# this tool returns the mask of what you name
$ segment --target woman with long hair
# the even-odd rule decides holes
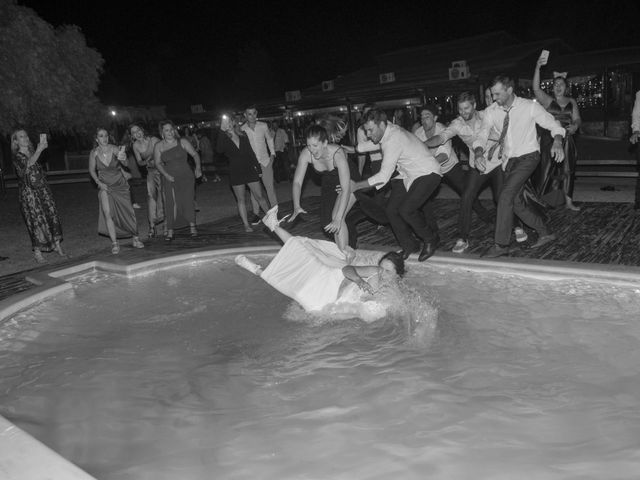
[[[137,248],[144,248],[144,244],[139,240],[137,222],[131,200],[129,185],[123,173],[122,165],[126,165],[127,159],[124,146],[118,147],[110,142],[108,130],[99,127],[96,131],[95,142],[96,146],[89,155],[89,172],[99,189],[98,195],[100,207],[99,211],[98,234],[109,237],[112,243],[111,254],[118,254],[120,250],[118,238],[132,238],[132,247]]]
[[[61,246],[62,238],[62,229],[55,202],[50,188],[46,180],[46,176],[39,162],[40,155],[48,146],[46,135],[41,133],[39,144],[34,148],[25,129],[19,129],[12,132],[11,139],[12,160],[18,183],[18,195],[21,212],[28,231],[35,260],[39,263],[46,263],[42,253],[54,250],[61,256],[66,256]]]
[[[162,183],[162,175],[156,167],[154,161],[154,147],[161,139],[151,135],[147,135],[142,126],[134,123],[129,126],[129,131],[132,143],[132,149],[138,165],[146,167],[147,171],[146,183],[147,183],[148,206],[149,238],[157,236],[156,226],[164,222],[164,207]]]
[[[348,230],[345,217],[355,202],[355,197],[351,192],[350,182],[359,178],[354,164],[348,161],[345,151],[341,146],[329,140],[335,141],[336,137],[330,138],[326,128],[321,125],[315,124],[308,128],[305,135],[307,144],[307,148],[301,151],[294,176],[292,188],[292,196],[294,211],[289,221],[293,221],[300,213],[307,213],[300,205],[301,190],[309,163],[321,176],[321,206],[320,211],[321,225],[326,233],[333,234],[336,243],[342,252],[349,246],[355,249],[356,232]],[[335,192],[338,185],[340,186],[340,193]]]
[[[179,138],[175,125],[169,119],[159,122],[159,128],[162,139],[154,145],[154,162],[156,167],[164,177],[163,183],[165,212],[165,217],[167,232],[165,236],[166,241],[173,241],[174,229],[189,225],[190,233],[193,237],[197,236],[196,222],[195,189],[194,174],[196,179],[202,176],[200,160],[200,156],[187,139]],[[189,165],[188,160],[189,154],[193,157],[195,165],[194,171]]]
[[[553,174],[555,163],[551,157],[550,151],[553,139],[546,129],[541,132],[540,143],[541,154],[540,169],[537,175],[536,187],[538,188],[538,195],[544,199],[544,195],[554,188],[559,187],[556,183],[562,183],[561,187],[564,194],[566,208],[575,211],[581,210],[574,204],[572,199],[575,181],[575,172],[577,161],[577,151],[574,136],[578,131],[582,122],[578,105],[575,99],[569,96],[568,84],[565,73],[554,72],[553,87],[553,94],[549,95],[540,88],[540,68],[548,62],[545,56],[541,55],[536,64],[533,77],[533,91],[536,99],[561,125],[566,131],[563,143],[565,158],[562,164],[562,174],[558,176]]]
[[[225,155],[229,161],[229,174],[230,184],[236,199],[238,211],[246,232],[252,232],[253,230],[248,220],[246,204],[246,185],[260,206],[265,212],[269,210],[269,206],[262,193],[262,188],[260,182],[261,169],[246,133],[241,129],[237,119],[229,115],[223,115],[220,128],[222,132],[218,135],[217,144],[217,151]]]

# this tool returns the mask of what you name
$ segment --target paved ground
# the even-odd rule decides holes
[[[524,248],[513,256],[628,265],[639,265],[636,253],[640,232],[639,215],[631,207],[634,197],[635,180],[622,178],[579,178],[576,184],[575,200],[579,203],[586,202],[582,213],[570,215],[562,211],[553,212],[551,221],[555,229],[567,231],[562,243],[532,255]],[[4,297],[22,283],[26,273],[41,271],[102,256],[109,258],[109,240],[96,234],[97,210],[98,206],[95,188],[89,183],[53,186],[64,223],[66,248],[74,257],[70,259],[62,259],[53,254],[47,256],[50,263],[40,267],[32,259],[28,237],[18,209],[15,189],[10,189],[7,196],[0,198],[0,221],[3,227],[0,233],[1,254],[11,257],[0,263],[0,289],[5,291]],[[168,247],[157,240],[147,243],[146,257],[184,249],[209,247],[217,245],[275,243],[272,237],[260,230],[246,236],[242,230],[232,193],[223,176],[223,182],[206,184],[198,188],[198,199],[201,210],[197,217],[203,235],[195,241],[184,237]],[[444,186],[438,194],[443,242],[441,251],[449,250],[455,240],[455,222],[458,196]],[[389,248],[397,246],[389,229],[377,229],[366,221],[359,228],[363,243]],[[145,187],[141,184],[134,187],[136,198],[143,208],[136,211],[141,238],[145,241],[147,232]],[[491,225],[475,224],[472,233],[476,240],[471,253],[479,253],[491,240]],[[320,229],[311,211],[311,215],[295,229],[300,234],[320,236]],[[291,185],[287,182],[276,185],[283,212],[291,208]],[[315,208],[319,189],[313,181],[307,181],[302,204]],[[492,196],[487,188],[481,195],[481,199],[490,209]],[[122,258],[144,254],[124,246]],[[580,242],[568,242],[580,238]]]

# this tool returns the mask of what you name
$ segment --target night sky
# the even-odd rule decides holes
[[[283,95],[286,90],[301,89],[372,64],[376,55],[401,48],[434,43],[503,29],[523,41],[558,37],[579,51],[635,45],[640,43],[640,1],[591,1],[569,2],[541,0],[536,2],[494,1],[470,6],[461,2],[311,2],[300,0],[285,2],[251,2],[177,1],[172,2],[120,1],[94,2],[83,0],[19,0],[19,4],[33,8],[41,18],[54,25],[75,24],[81,28],[90,46],[98,50],[106,61],[99,96],[104,103],[134,105],[153,104],[167,105],[169,112],[185,112],[190,104],[202,104],[207,108],[237,106],[252,101]]]

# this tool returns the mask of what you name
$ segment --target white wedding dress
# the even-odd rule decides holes
[[[385,306],[373,300],[363,301],[363,296],[367,296],[355,283],[349,282],[340,290],[345,278],[341,269],[347,265],[345,254],[332,242],[294,236],[289,238],[261,275],[266,282],[285,295],[295,300],[307,311],[320,311],[330,306],[329,314],[336,315],[351,316],[356,315],[371,321],[382,317],[386,312]]]

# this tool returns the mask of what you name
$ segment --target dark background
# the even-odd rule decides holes
[[[640,1],[595,1],[567,2],[558,1],[516,2],[491,1],[470,5],[466,2],[320,2],[294,1],[250,2],[176,1],[172,2],[122,1],[96,2],[84,0],[22,0],[19,4],[33,8],[39,16],[53,25],[74,24],[81,28],[90,46],[98,50],[105,59],[105,70],[98,94],[103,103],[125,105],[166,105],[169,112],[184,112],[193,104],[203,104],[205,108],[223,108],[267,98],[283,96],[285,91],[304,88],[372,64],[376,55],[397,49],[461,38],[503,29],[522,41],[558,37],[579,51],[637,45],[640,26]]]

